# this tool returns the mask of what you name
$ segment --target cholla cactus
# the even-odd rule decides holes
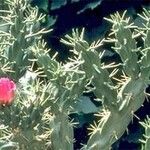
[[[82,148],[88,150],[105,150],[110,149],[112,144],[123,134],[137,109],[140,108],[144,100],[145,95],[144,91],[149,82],[150,68],[149,57],[149,11],[145,10],[144,16],[140,16],[147,21],[142,29],[130,24],[129,18],[125,18],[125,12],[122,17],[118,13],[110,17],[113,19],[106,19],[113,23],[113,29],[114,39],[100,40],[91,44],[87,43],[84,38],[84,30],[80,33],[74,30],[72,36],[66,35],[66,40],[60,40],[73,48],[74,57],[68,62],[64,64],[57,62],[55,56],[51,57],[45,43],[41,39],[41,35],[50,31],[46,29],[40,29],[40,22],[43,20],[44,16],[38,13],[38,9],[31,7],[28,0],[6,0],[6,8],[9,6],[7,10],[0,11],[4,15],[0,16],[3,20],[0,26],[0,77],[6,77],[11,79],[16,86],[15,96],[14,100],[10,106],[6,105],[1,105],[0,124],[0,149],[6,149],[39,150],[43,149],[60,150],[72,150],[74,141],[73,128],[73,122],[70,121],[69,114],[74,111],[75,105],[85,89],[92,90],[97,98],[102,101],[103,107],[96,115],[99,117],[99,121],[90,127],[90,137],[88,143]],[[120,64],[114,64],[106,65],[100,61],[104,53],[99,54],[95,49],[102,45],[106,41],[115,43],[114,49],[119,55],[122,61]],[[135,38],[139,35],[144,41],[144,47],[138,49]],[[114,68],[112,72],[108,72],[109,68]],[[118,69],[123,75],[118,75]],[[130,28],[135,29],[132,34]],[[89,89],[91,84],[93,88]]]
[[[119,55],[122,61],[120,64],[111,64],[106,66],[105,64],[101,63],[100,57],[95,49],[102,43],[100,42],[94,43],[90,45],[82,38],[77,38],[78,32],[75,36],[74,32],[72,37],[68,36],[65,37],[69,40],[61,40],[66,44],[72,46],[74,49],[74,53],[79,56],[83,63],[79,68],[86,73],[86,77],[94,87],[93,91],[98,99],[101,99],[103,104],[103,108],[97,115],[100,120],[89,128],[91,130],[90,137],[87,144],[82,148],[88,150],[108,150],[115,141],[120,138],[125,131],[128,125],[134,116],[134,112],[141,107],[143,103],[145,95],[145,90],[149,83],[149,69],[150,69],[148,56],[149,54],[149,11],[145,9],[144,16],[140,16],[146,20],[146,25],[142,28],[136,26],[132,23],[130,23],[130,18],[125,18],[125,12],[121,17],[119,13],[111,16],[111,19],[106,19],[113,24],[112,29],[112,33],[109,35],[114,35],[114,38],[109,38],[103,41],[116,43],[113,48]],[[144,47],[138,49],[135,38],[141,35],[144,42]],[[109,68],[114,68],[110,74],[108,71]],[[120,73],[122,71],[122,75],[118,78],[116,78]],[[117,75],[118,69],[121,71]],[[134,30],[134,32],[131,32],[131,29]]]
[[[6,76],[11,79],[16,83],[17,87],[14,101],[11,106],[3,105],[1,107],[0,121],[1,123],[1,149],[5,148],[14,149],[45,149],[47,148],[55,150],[62,149],[73,149],[73,143],[74,139],[73,134],[73,125],[69,120],[68,114],[73,110],[73,107],[77,99],[82,93],[87,82],[85,78],[85,73],[78,70],[79,62],[71,62],[65,65],[60,64],[55,60],[55,56],[51,58],[48,53],[50,51],[45,48],[45,44],[41,39],[41,35],[50,31],[46,29],[40,29],[40,22],[43,20],[44,16],[38,13],[38,9],[31,7],[28,0],[16,0],[12,1],[8,0],[6,2],[9,7],[9,10],[2,10],[0,11],[6,15],[0,17],[3,19],[1,27],[6,27],[1,29],[0,34],[0,42],[1,48],[0,63],[1,67],[0,74],[1,77]],[[40,80],[42,78],[42,83]]]
[[[42,34],[51,31],[46,29],[40,29],[40,23],[43,19],[45,15],[38,15],[38,8],[32,8],[27,0],[7,0],[5,2],[7,10],[0,10],[1,15],[0,34],[0,71],[1,81],[5,77],[12,79],[16,84],[16,89],[15,93],[2,93],[3,92],[11,92],[13,91],[8,91],[10,87],[7,81],[4,86],[2,81],[1,84],[1,97],[1,101],[2,103],[0,108],[1,112],[0,116],[1,130],[0,136],[1,138],[0,143],[1,149],[5,148],[10,149],[44,149],[48,146],[46,144],[49,137],[49,133],[47,133],[47,129],[48,123],[42,120],[42,117],[45,112],[44,106],[46,98],[50,97],[51,93],[47,97],[45,90],[47,89],[48,85],[41,84],[38,80],[31,83],[32,78],[27,80],[27,76],[28,72],[32,69],[34,56],[32,50],[33,45],[40,40]],[[14,96],[10,94],[15,94],[15,98],[13,104],[9,106],[7,104],[3,105],[6,100],[6,96]],[[8,89],[3,89],[6,87]]]
[[[12,0],[7,0],[6,3],[8,4],[9,8],[8,10],[1,10],[2,14],[1,19],[1,23],[0,27],[1,27],[0,35],[1,45],[0,43],[1,49],[1,54],[0,58],[1,68],[0,74],[4,76],[7,71],[14,72],[10,75],[13,79],[17,80],[24,74],[27,69],[27,67],[32,63],[27,59],[33,58],[32,54],[31,53],[30,46],[31,46],[39,39],[40,35],[49,31],[45,29],[40,29],[40,23],[43,19],[45,15],[38,15],[38,10],[37,8],[33,8],[29,5],[29,1],[27,0],[17,1],[19,0],[10,1]]]
[[[141,125],[145,128],[145,132],[144,137],[141,141],[143,143],[142,148],[142,150],[149,150],[150,148],[150,119],[148,116],[146,120],[144,121],[146,122],[141,122]]]

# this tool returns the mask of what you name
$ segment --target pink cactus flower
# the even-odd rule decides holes
[[[0,105],[10,105],[12,102],[15,96],[16,85],[13,81],[8,78],[0,78]]]

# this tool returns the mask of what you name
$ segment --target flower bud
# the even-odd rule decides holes
[[[13,81],[8,78],[0,78],[0,105],[7,105],[11,104],[15,96],[16,85]]]

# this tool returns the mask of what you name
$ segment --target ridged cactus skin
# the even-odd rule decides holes
[[[43,150],[47,149],[54,150],[73,150],[74,138],[73,130],[75,125],[69,116],[71,113],[76,112],[75,106],[84,92],[92,91],[98,100],[102,101],[102,106],[96,114],[99,120],[89,126],[89,141],[81,148],[84,150],[109,150],[114,142],[118,140],[123,134],[134,116],[134,112],[142,106],[145,96],[145,90],[149,83],[150,69],[150,62],[149,58],[150,52],[150,40],[149,25],[150,11],[145,9],[142,15],[139,15],[143,20],[144,25],[141,27],[135,26],[125,14],[121,15],[118,13],[111,15],[111,19],[106,19],[112,23],[112,32],[108,38],[89,44],[84,38],[84,29],[80,32],[74,29],[71,36],[67,35],[60,41],[71,47],[73,55],[66,63],[56,61],[57,53],[53,56],[50,55],[45,42],[42,39],[42,35],[51,31],[51,29],[41,29],[40,23],[44,20],[44,15],[39,14],[38,8],[30,6],[30,0],[6,0],[6,10],[0,10],[2,21],[0,25],[0,77],[6,77],[10,78],[16,83],[17,87],[14,102],[10,105],[0,105],[0,149],[39,150]],[[107,42],[110,42],[114,44],[113,50],[120,56],[121,62],[118,64],[114,63],[106,65],[101,60],[105,51],[98,53],[96,49]],[[143,47],[137,47],[136,37],[140,37],[143,41]],[[143,148],[147,150],[148,144]],[[148,134],[146,129],[146,136]]]

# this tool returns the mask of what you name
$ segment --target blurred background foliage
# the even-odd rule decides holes
[[[41,27],[53,28],[53,31],[43,37],[46,40],[48,48],[52,49],[52,53],[58,52],[58,60],[64,62],[71,56],[71,54],[68,47],[64,46],[59,40],[66,34],[71,33],[72,28],[79,28],[79,29],[84,27],[86,31],[86,37],[87,41],[91,42],[95,40],[101,39],[105,37],[109,34],[111,26],[108,22],[103,19],[105,17],[109,17],[109,15],[117,11],[121,13],[125,10],[127,10],[127,14],[135,24],[135,25],[142,26],[142,22],[141,21],[137,14],[142,12],[142,8],[150,6],[150,0],[31,0],[31,4],[34,6],[38,6],[39,10],[46,15],[45,20],[41,23]],[[80,143],[86,143],[88,138],[87,134],[88,134],[86,129],[93,120],[94,119],[93,112],[97,111],[97,109],[101,105],[98,103],[94,103],[93,99],[94,97],[93,93],[89,93],[84,95],[83,99],[86,98],[87,100],[86,106],[83,102],[81,98],[81,103],[77,104],[78,113],[69,116],[79,123],[74,130],[75,137],[76,141],[74,145],[74,149],[77,150],[81,148]],[[137,118],[135,117],[128,127],[128,134],[126,132],[119,141],[116,142],[113,147],[113,150],[136,150],[140,149],[140,144],[139,140],[144,132],[144,130],[140,124]],[[116,61],[120,61],[117,54],[111,50],[111,44],[103,45],[103,50],[107,50],[103,58],[103,61],[108,62]],[[150,104],[145,100],[144,106],[139,109],[136,114],[140,119],[141,121],[145,119],[146,115],[150,115],[150,110],[149,112]],[[150,88],[147,88],[147,92],[150,92]],[[140,41],[137,41],[140,47]]]

